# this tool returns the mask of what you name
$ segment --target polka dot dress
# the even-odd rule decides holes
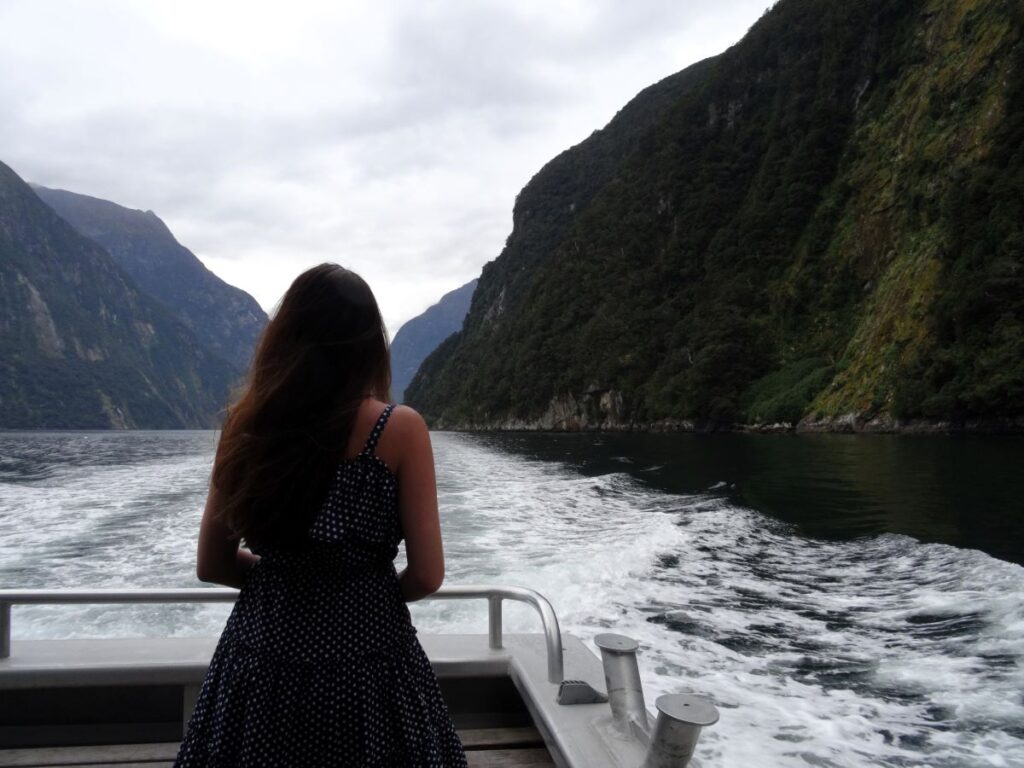
[[[395,768],[466,766],[466,759],[430,664],[417,640],[393,564],[402,535],[397,506],[397,479],[374,450],[394,406],[388,406],[379,418],[360,456],[340,464],[328,495],[311,528],[309,545],[299,550],[260,549],[261,560],[249,573],[215,651],[175,764],[177,768],[196,766]]]

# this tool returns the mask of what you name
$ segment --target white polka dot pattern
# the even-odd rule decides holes
[[[430,665],[415,635],[393,563],[402,536],[397,504],[397,479],[374,450],[394,406],[386,407],[358,458],[341,463],[328,495],[311,528],[308,542],[300,548],[261,548],[261,560],[248,574],[215,652],[175,764],[176,768],[244,766],[248,767],[445,768],[466,766],[466,758]]]

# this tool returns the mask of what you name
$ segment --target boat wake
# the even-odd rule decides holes
[[[889,534],[843,542],[807,539],[791,527],[709,492],[687,496],[661,492],[622,472],[587,477],[568,465],[501,451],[478,436],[442,433],[434,435],[449,582],[511,584],[534,588],[550,598],[565,629],[589,641],[609,628],[637,638],[649,706],[660,693],[691,692],[712,696],[721,711],[721,721],[702,736],[699,748],[704,766],[1024,766],[1024,568],[972,551]],[[194,541],[214,447],[208,432],[162,436],[158,456],[142,436],[118,436],[67,447],[76,437],[59,436],[65,455],[54,460],[44,444],[35,459],[13,453],[15,464],[0,469],[0,585],[7,587],[193,587]],[[224,625],[225,606],[18,606],[14,621],[14,637],[213,635]],[[420,631],[485,632],[486,604],[438,601],[413,606]],[[505,630],[538,632],[540,622],[528,607],[508,604]]]
[[[712,495],[678,496],[655,491],[622,473],[588,478],[557,464],[499,453],[489,460],[471,435],[439,435],[446,461],[441,484],[452,579],[522,584],[548,594],[566,629],[588,640],[611,627],[641,641],[641,669],[649,697],[680,690],[711,695],[722,710],[722,720],[701,739],[704,765],[927,766],[1024,765],[1024,568],[980,553],[889,534],[841,543],[806,539],[786,525]],[[421,626],[433,630],[480,631],[485,609],[438,603],[416,607]],[[536,619],[520,606],[509,606],[505,623],[509,631],[535,631]]]

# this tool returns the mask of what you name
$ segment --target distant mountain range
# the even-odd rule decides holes
[[[247,370],[257,338],[267,320],[266,314],[249,294],[226,283],[206,268],[194,254],[178,242],[162,220],[151,211],[133,210],[102,199],[37,185],[30,185],[39,197],[81,234],[101,244],[142,290],[161,301],[173,314],[193,332],[201,344],[230,363],[240,372]]]
[[[404,401],[404,391],[426,356],[448,337],[461,329],[477,284],[476,279],[446,294],[436,303],[420,315],[406,322],[395,335],[391,345],[392,379],[392,394],[397,402]]]
[[[85,236],[48,206],[13,170],[0,162],[0,428],[189,428],[214,426],[251,351],[255,328],[265,320],[252,299],[209,275],[200,277],[184,248],[172,255],[181,271],[162,272],[162,265],[143,266],[165,247],[169,253],[174,239],[154,215],[132,212],[103,201],[47,190],[43,194],[60,199],[60,207],[75,208],[74,216],[82,228],[111,243],[120,258],[116,259],[98,241]],[[152,285],[158,274],[179,285],[153,287],[159,298],[141,287],[142,282]],[[238,328],[225,328],[220,317],[239,317]],[[212,339],[205,327],[208,317],[214,328]],[[140,253],[132,255],[132,242]]]
[[[427,357],[405,397],[439,427],[515,429],[694,429],[749,425],[797,425],[806,429],[902,429],[913,423],[986,428],[1024,421],[1024,3],[999,0],[780,0],[730,49],[643,90],[605,127],[550,161],[517,196],[507,246],[483,271],[463,329]]]

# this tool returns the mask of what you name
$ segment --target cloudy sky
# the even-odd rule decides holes
[[[604,125],[640,89],[736,42],[769,5],[768,0],[488,0],[377,2],[218,0],[0,0],[0,158],[28,181],[88,194],[156,213],[217,274],[248,291],[269,311],[299,270],[328,259],[359,271],[374,287],[391,332],[450,290],[477,276],[483,264],[497,256],[510,230],[514,196],[547,160]]]

